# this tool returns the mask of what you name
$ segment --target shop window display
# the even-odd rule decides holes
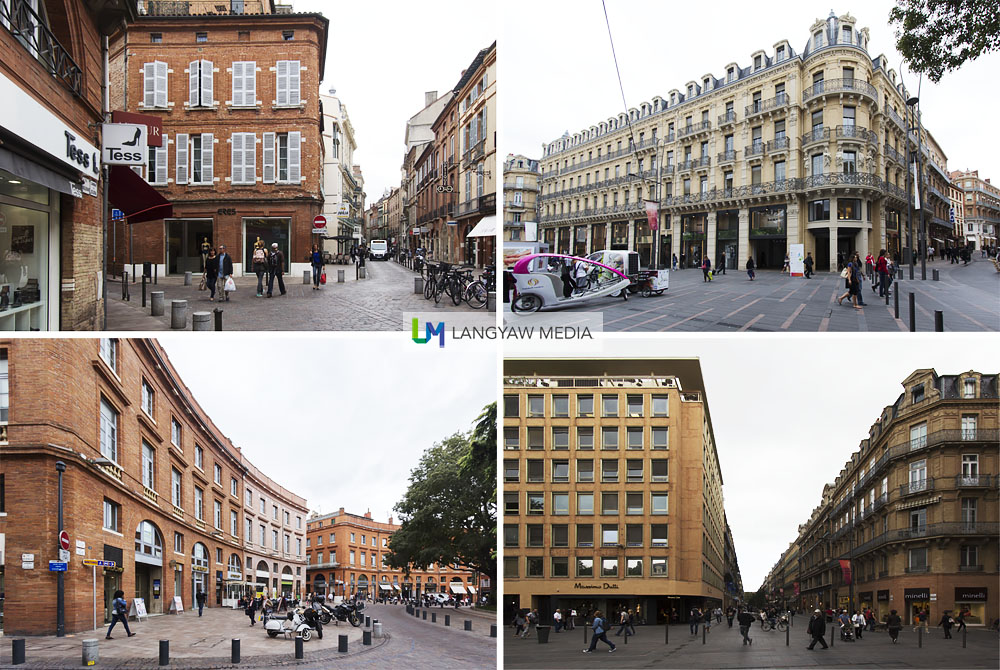
[[[47,302],[49,264],[49,224],[50,214],[47,210],[49,202],[48,189],[26,182],[9,173],[0,171],[0,195],[11,196],[24,202],[24,206],[13,204],[14,200],[6,199],[0,202],[0,330],[44,330],[48,327]]]

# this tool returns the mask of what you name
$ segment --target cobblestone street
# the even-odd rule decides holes
[[[474,310],[464,304],[455,307],[450,300],[442,300],[439,306],[414,293],[414,279],[417,274],[393,261],[366,263],[368,279],[356,280],[354,265],[330,265],[326,267],[329,282],[317,292],[303,282],[302,275],[285,277],[287,295],[281,297],[275,284],[273,298],[256,298],[256,276],[236,278],[237,289],[229,302],[210,302],[208,291],[197,291],[199,276],[195,276],[192,286],[183,286],[183,277],[160,278],[155,286],[147,284],[147,291],[164,291],[165,312],[163,317],[150,317],[149,302],[144,310],[141,306],[141,284],[130,284],[131,300],[122,302],[120,281],[109,282],[108,331],[170,330],[170,300],[188,299],[188,331],[191,327],[191,312],[223,309],[223,330],[271,331],[406,330],[404,312],[455,312],[477,314],[486,310]],[[346,282],[337,283],[337,270],[344,270]]]

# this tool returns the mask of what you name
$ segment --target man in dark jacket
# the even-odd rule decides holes
[[[280,294],[285,296],[286,290],[283,280],[284,262],[284,255],[279,249],[277,243],[272,243],[272,248],[271,253],[268,258],[269,266],[269,272],[267,292],[267,298],[272,297],[274,280],[277,278]]]
[[[804,268],[804,277],[808,279],[813,275],[814,261],[811,255],[811,252],[808,252],[806,257],[803,262]]]
[[[740,632],[743,638],[743,645],[752,645],[752,638],[749,638],[748,633],[754,621],[754,616],[749,611],[745,610],[739,613],[738,618]]]
[[[206,595],[203,591],[199,590],[196,596],[196,601],[198,608],[198,614],[200,618],[203,614],[203,610],[206,600]]]
[[[826,624],[825,617],[820,609],[816,609],[808,624],[808,631],[812,638],[811,642],[807,649],[812,650],[818,641],[824,650],[829,648],[824,639]]]
[[[226,281],[233,273],[233,265],[231,256],[227,253],[225,245],[220,245],[218,249],[218,255],[217,259],[219,266],[218,279],[218,291],[220,296],[225,296],[225,300],[229,300],[228,293],[225,292],[225,285]]]

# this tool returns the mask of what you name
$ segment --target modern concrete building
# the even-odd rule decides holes
[[[124,590],[129,600],[141,598],[149,614],[166,614],[179,603],[185,609],[193,607],[196,592],[206,592],[209,606],[233,606],[240,595],[258,590],[301,595],[306,562],[303,547],[306,501],[280,486],[252,464],[203,411],[157,341],[141,339],[12,339],[0,342],[0,378],[4,392],[0,397],[0,547],[4,547],[0,576],[6,634],[37,635],[56,633],[56,573],[48,570],[48,562],[59,558],[57,470],[63,463],[63,525],[70,547],[65,575],[65,632],[88,631],[109,620],[113,591]],[[84,564],[85,559],[112,562],[95,568]]]
[[[326,241],[325,250],[331,253],[347,253],[353,244],[361,241],[365,198],[363,180],[358,179],[355,172],[360,172],[360,166],[354,164],[354,153],[357,149],[354,131],[347,109],[331,87],[329,94],[320,94],[323,117],[322,135],[324,147],[323,178],[324,215],[327,220],[328,236],[336,239]]]
[[[969,609],[969,625],[990,624],[998,615],[998,485],[1000,431],[997,374],[975,372],[941,375],[932,369],[919,369],[902,381],[903,393],[883,411],[833,482],[824,487],[821,500],[764,582],[770,598],[804,609],[815,607],[872,608],[882,621],[890,609],[897,609],[908,625],[919,608],[930,608],[930,621],[937,621],[945,610]]]
[[[538,222],[539,166],[538,161],[521,155],[509,154],[504,163],[504,222],[503,241],[525,241],[525,222]]]
[[[978,170],[951,171],[950,176],[950,184],[961,192],[962,213],[963,221],[955,221],[957,235],[963,244],[973,249],[991,248],[995,249],[997,245],[997,231],[1000,227],[1000,188],[992,184],[990,179],[980,178]]]
[[[331,596],[348,597],[356,594],[373,599],[396,596],[405,598],[418,599],[425,593],[447,593],[459,598],[469,597],[474,601],[482,586],[489,591],[489,583],[481,584],[477,574],[465,569],[437,564],[425,570],[406,570],[390,568],[386,563],[389,541],[393,533],[401,527],[390,517],[386,523],[373,520],[370,512],[360,515],[346,512],[343,507],[337,512],[324,515],[312,514],[307,521],[307,533],[308,591]]]
[[[906,137],[913,153],[917,153],[916,123],[907,112],[909,95],[885,57],[869,50],[869,32],[851,15],[831,15],[811,25],[801,51],[785,38],[751,54],[748,66],[730,62],[719,76],[707,73],[648,101],[542,146],[541,235],[554,251],[582,253],[604,248],[637,250],[644,266],[667,267],[673,254],[686,266],[696,266],[705,255],[729,268],[742,267],[751,256],[760,268],[780,268],[791,244],[801,243],[814,257],[817,269],[837,268],[837,258],[887,248],[894,256],[907,258]],[[945,236],[934,229],[949,230],[945,155],[925,127],[919,139],[927,188],[921,189],[928,238]],[[659,203],[660,230],[650,231],[643,206],[647,199]]]
[[[727,571],[723,482],[700,364],[697,359],[507,359],[504,364],[503,477],[504,606],[507,614],[520,607],[537,608],[545,621],[556,608],[612,611],[621,606],[633,608],[649,623],[662,623],[672,614],[685,621],[691,606],[710,608],[724,605],[728,583],[738,584],[737,572]]]

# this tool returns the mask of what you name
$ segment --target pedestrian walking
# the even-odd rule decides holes
[[[697,607],[693,607],[689,614],[689,627],[691,636],[696,636],[698,632],[698,628],[701,621],[701,612]]]
[[[836,299],[840,306],[845,298],[850,298],[855,309],[862,309],[857,302],[857,294],[859,283],[852,263],[849,262],[841,272],[841,276],[845,281],[845,292]]]
[[[807,255],[803,262],[804,268],[804,275],[806,279],[810,278],[813,274],[814,260],[811,255],[811,252],[807,252]]]
[[[206,594],[199,589],[196,595],[196,601],[198,608],[198,614],[200,618],[203,613],[204,606],[206,601]]]
[[[227,281],[233,273],[233,265],[231,257],[226,251],[226,245],[219,245],[218,252],[218,277],[220,297],[225,296],[225,300],[229,300],[228,293],[225,292],[225,286]]]
[[[914,618],[916,622],[913,632],[916,632],[921,626],[924,628],[924,632],[929,633],[929,625],[928,621],[930,616],[929,607],[925,607],[925,608],[918,610],[915,614]]]
[[[866,276],[870,281],[874,281],[874,274],[875,260],[872,255],[870,251],[866,254],[865,263],[865,268]]]
[[[676,271],[678,268],[678,258],[676,254],[672,254],[672,270]]]
[[[268,259],[269,263],[269,270],[267,290],[267,298],[272,297],[273,287],[275,279],[277,279],[280,293],[280,295],[286,295],[286,289],[283,281],[284,259],[283,253],[279,249],[277,243],[272,243],[271,247],[271,252]]]
[[[513,620],[514,632],[514,637],[517,638],[523,637],[526,630],[526,619],[523,610],[518,609]]]
[[[703,281],[712,281],[711,267],[711,263],[710,259],[706,256],[703,261],[701,266],[703,271]]]
[[[602,615],[601,610],[595,610],[592,625],[593,634],[589,648],[583,650],[583,653],[592,653],[596,648],[598,641],[602,641],[610,647],[609,653],[616,651],[616,645],[607,639],[606,632],[608,628],[608,624]]]
[[[321,252],[319,250],[318,245],[313,245],[310,261],[311,263],[313,283],[313,290],[319,290],[321,276],[324,266]]]
[[[852,618],[853,623],[855,631],[855,635],[858,640],[861,640],[865,625],[865,620],[863,614],[862,614],[856,610]]]
[[[723,613],[721,607],[717,607],[715,610],[715,614],[717,622],[717,623],[721,624],[722,616]]]
[[[754,621],[753,615],[747,610],[743,610],[739,612],[737,619],[739,624],[739,630],[743,640],[743,645],[752,645],[752,638],[749,637],[748,633]]]
[[[116,623],[120,621],[126,631],[128,638],[136,635],[130,631],[127,620],[128,610],[128,604],[124,597],[124,593],[121,589],[114,593],[114,598],[112,604],[112,618],[111,623],[106,634],[106,639],[113,639],[111,633]]]
[[[566,624],[566,628],[569,630],[575,630],[575,620],[578,615],[577,610],[571,608]]]
[[[902,626],[901,619],[896,610],[894,608],[890,613],[886,620],[888,632],[892,643],[894,644],[898,643],[898,636]]]
[[[250,627],[254,626],[256,621],[256,612],[258,608],[259,603],[256,598],[250,598],[245,610],[245,614],[249,617],[250,621]]]
[[[966,625],[965,618],[971,613],[966,608],[962,608],[959,613],[958,617],[956,618],[956,622],[959,626],[956,632],[961,632],[966,629]]]
[[[553,627],[555,633],[559,633],[562,627],[562,622],[563,616],[560,610],[556,609],[553,615]]]
[[[724,252],[719,255],[719,260],[716,267],[716,274],[726,274],[726,257]]]
[[[857,296],[858,304],[863,307],[865,304],[863,298],[863,283],[865,276],[862,267],[862,263],[859,254],[855,254],[852,263],[854,267],[854,273],[857,280]]]
[[[267,274],[267,251],[264,242],[258,237],[252,253],[252,268],[258,280],[256,297],[263,297],[263,292],[264,280]]]
[[[782,269],[782,273],[790,273],[790,262],[789,253],[785,253]]]
[[[753,281],[755,277],[755,265],[752,256],[749,256],[745,266],[749,279],[749,280]]]
[[[636,613],[629,609],[627,613],[627,635],[635,636],[636,634],[635,627],[634,627],[637,617]]]
[[[726,611],[727,622],[729,628],[732,628],[735,615],[735,611],[733,607],[729,606]]]
[[[821,610],[816,609],[813,615],[810,619],[807,630],[811,637],[811,643],[806,648],[812,651],[818,641],[823,650],[829,648],[825,641],[824,637],[826,629],[826,620]]]
[[[205,270],[203,278],[206,287],[210,292],[210,301],[214,301],[215,294],[217,289],[217,283],[219,272],[219,265],[216,251],[213,247],[208,253]]]
[[[622,609],[619,614],[619,622],[620,626],[618,631],[614,636],[621,636],[623,631],[628,635],[628,619],[626,610]]]
[[[536,631],[538,620],[538,616],[537,609],[530,609],[526,615],[527,625],[527,629],[522,637],[526,638],[531,637],[532,632]]]
[[[954,624],[954,620],[950,615],[950,610],[945,610],[939,623],[939,625],[943,630],[945,639],[952,639],[951,629]]]

